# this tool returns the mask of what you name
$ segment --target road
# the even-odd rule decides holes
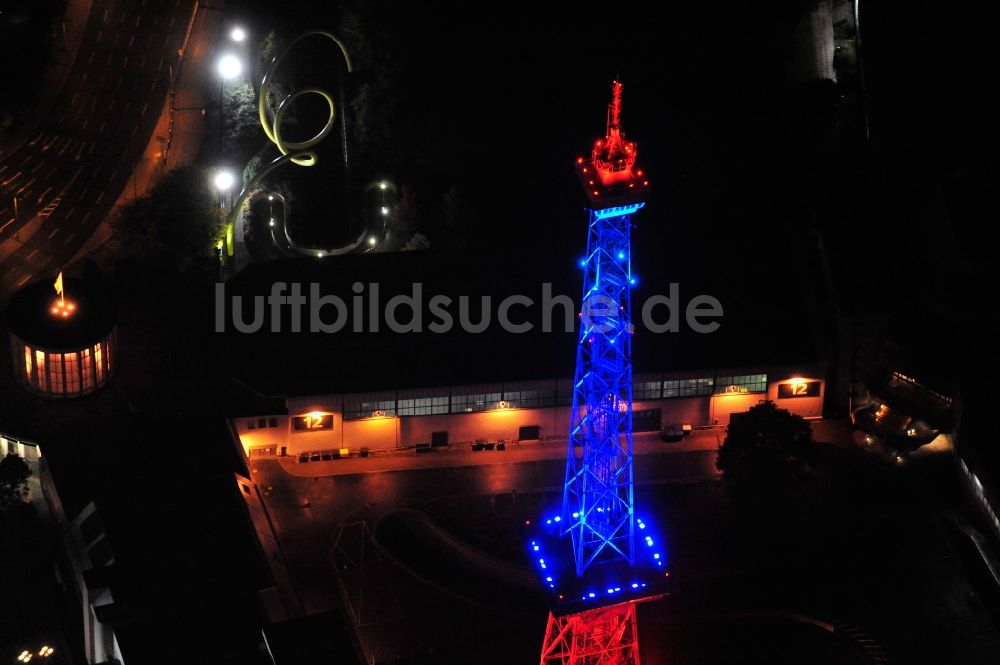
[[[284,560],[307,613],[331,610],[336,600],[331,569],[328,564],[329,547],[340,523],[372,518],[378,513],[412,501],[436,497],[472,497],[515,492],[523,494],[557,490],[564,472],[565,459],[554,458],[454,467],[438,467],[348,475],[302,477],[290,475],[275,458],[252,459],[252,474],[277,532]],[[642,455],[637,466],[637,485],[713,480],[717,477],[714,449],[697,449],[676,452]]]
[[[149,139],[165,100],[195,4],[195,0],[94,0],[77,57],[56,101],[30,140],[0,163],[0,302],[29,281],[56,274],[86,241],[126,187]]]

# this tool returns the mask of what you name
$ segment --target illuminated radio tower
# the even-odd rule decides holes
[[[581,577],[592,563],[606,558],[635,564],[635,520],[633,500],[632,392],[630,290],[636,279],[631,274],[630,215],[643,206],[649,185],[636,165],[636,145],[625,140],[620,125],[622,84],[614,81],[605,139],[596,141],[590,160],[577,159],[577,172],[586,191],[589,207],[587,255],[581,262],[584,269],[583,304],[587,315],[581,318],[565,479],[563,513],[564,529],[572,534],[576,574]]]
[[[669,573],[660,536],[634,510],[633,489],[632,394],[630,290],[636,281],[631,271],[630,216],[644,205],[649,183],[636,163],[636,144],[625,140],[620,126],[622,84],[614,81],[605,137],[596,142],[589,160],[579,157],[575,166],[588,200],[588,252],[580,262],[584,271],[583,296],[562,511],[541,521],[527,546],[553,599],[540,659],[541,665],[639,665],[639,646],[636,628],[636,602],[653,599],[664,590]],[[572,545],[573,563],[569,564],[566,550]]]

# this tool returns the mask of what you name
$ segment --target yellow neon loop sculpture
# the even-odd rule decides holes
[[[280,151],[281,155],[259,171],[243,188],[226,217],[226,234],[227,256],[234,256],[233,228],[238,211],[260,180],[279,167],[288,162],[307,167],[315,165],[319,157],[311,150],[333,130],[336,116],[336,106],[330,93],[319,88],[312,87],[294,91],[283,97],[271,119],[267,102],[274,74],[283,60],[297,43],[311,36],[318,35],[332,40],[339,48],[344,58],[348,73],[353,72],[348,50],[339,38],[327,31],[315,30],[301,34],[291,41],[271,62],[262,80],[258,100],[258,111],[261,125],[267,137]],[[285,113],[295,100],[307,94],[318,94],[328,103],[329,115],[323,128],[314,136],[306,141],[294,142],[284,141],[281,136],[281,123]]]

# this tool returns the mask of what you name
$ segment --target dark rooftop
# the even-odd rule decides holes
[[[268,298],[273,282],[300,283],[306,295],[312,282],[319,284],[319,293],[338,295],[352,311],[355,295],[351,287],[356,281],[364,284],[365,330],[353,332],[354,314],[349,312],[347,325],[335,333],[309,332],[309,306],[303,307],[302,332],[290,332],[286,306],[280,332],[274,332],[267,313],[264,328],[255,334],[235,332],[228,306],[225,334],[215,334],[216,356],[230,375],[266,395],[314,394],[504,381],[571,377],[574,370],[577,332],[564,332],[564,308],[556,305],[552,318],[554,333],[542,332],[542,284],[550,282],[553,295],[567,294],[574,302],[572,317],[579,309],[582,277],[574,262],[557,257],[523,255],[518,258],[469,253],[459,256],[428,251],[280,261],[252,265],[226,284],[226,296],[243,295],[243,319],[252,320],[253,296]],[[713,247],[667,257],[649,257],[633,295],[633,357],[635,373],[681,370],[771,366],[824,360],[820,315],[805,308],[807,278],[782,279],[787,263],[769,262],[766,256],[755,255],[746,277],[737,263],[732,276],[707,271],[699,265],[698,252],[717,252]],[[370,283],[378,283],[380,308],[394,295],[410,294],[414,283],[423,285],[423,332],[397,333],[388,330],[383,316],[377,333],[367,324]],[[643,301],[655,294],[669,295],[669,282],[679,283],[677,303],[680,331],[657,334],[640,325]],[[698,294],[710,294],[721,300],[724,310],[720,328],[711,334],[694,333],[684,322],[684,306]],[[535,302],[531,307],[513,307],[510,319],[534,323],[531,332],[516,334],[503,331],[496,321],[498,302],[513,294],[525,294]],[[469,296],[472,323],[481,320],[481,297],[491,297],[492,324],[481,333],[468,333],[459,326],[458,296]],[[427,309],[431,297],[440,294],[453,299],[448,308],[455,320],[451,332],[428,332],[427,324],[439,320]],[[403,306],[396,317],[402,324],[410,320],[410,310]],[[654,315],[658,323],[667,319],[666,307],[659,306]],[[332,306],[322,311],[325,322],[334,319]]]
[[[65,302],[75,308],[66,318],[52,313],[52,308],[60,300],[53,287],[55,277],[35,282],[18,291],[11,299],[4,313],[4,317],[10,330],[21,339],[35,346],[54,351],[69,350],[78,350],[101,340],[113,328],[116,317],[116,306],[113,298],[103,282],[95,278],[83,279],[64,277]]]
[[[166,422],[144,426],[141,417],[90,437],[84,434],[72,445],[48,444],[42,449],[69,520],[74,518],[89,502],[94,501],[114,556],[113,564],[89,575],[88,581],[109,588],[116,604],[101,613],[122,633],[122,647],[127,659],[145,663],[186,663],[190,641],[176,640],[177,633],[163,628],[172,625],[182,632],[198,631],[201,657],[218,652],[219,657],[255,653],[260,627],[255,592],[271,583],[232,472],[243,470],[222,419],[193,417],[184,422],[186,435],[180,439]],[[214,662],[258,662],[239,658]],[[179,445],[189,452],[178,455]]]

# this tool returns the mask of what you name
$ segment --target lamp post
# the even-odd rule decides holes
[[[220,168],[216,172],[213,178],[213,184],[220,195],[220,207],[226,209],[226,196],[235,184],[235,177],[231,170]]]
[[[228,216],[227,196],[236,182],[236,178],[232,171],[225,168],[218,168],[214,174],[212,183],[219,194],[220,210],[220,214],[225,230],[225,237],[223,241],[226,254],[231,255],[234,249],[234,243],[233,230],[227,222]]]

